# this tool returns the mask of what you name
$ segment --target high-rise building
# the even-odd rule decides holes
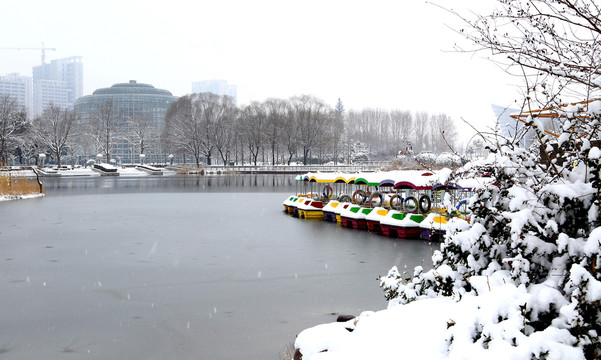
[[[156,88],[149,84],[138,83],[134,80],[130,80],[129,83],[121,83],[115,84],[109,88],[103,88],[95,90],[92,95],[83,96],[76,101],[74,107],[83,123],[93,122],[100,114],[103,105],[112,100],[112,112],[116,115],[114,139],[112,146],[111,157],[123,163],[139,162],[139,149],[134,143],[135,134],[132,134],[131,119],[142,119],[148,121],[156,137],[163,128],[166,113],[171,104],[178,99],[169,91]],[[89,149],[96,154],[100,149]],[[146,142],[158,141],[154,139],[146,139]],[[147,160],[152,161],[150,155]],[[157,157],[161,155],[156,153]]]
[[[228,84],[226,80],[208,80],[204,81],[192,82],[192,92],[195,93],[209,92],[218,95],[226,95],[231,97],[234,99],[234,103],[237,104],[237,86]]]
[[[72,109],[76,100],[83,95],[83,66],[80,55],[66,58],[53,60],[49,63],[40,65],[33,68],[33,115],[36,116],[42,113],[45,107],[51,102],[56,105],[70,109]]]
[[[32,77],[22,76],[16,73],[12,73],[5,76],[0,76],[0,94],[5,95],[9,95],[15,98],[19,105],[25,108],[30,113],[33,105],[32,94]]]

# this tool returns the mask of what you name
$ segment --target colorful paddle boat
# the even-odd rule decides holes
[[[380,220],[381,235],[394,238],[411,239],[418,239],[421,234],[420,222],[421,223],[425,217],[421,214],[408,214],[394,210],[390,210],[383,219]]]
[[[298,217],[302,219],[321,220],[324,218],[323,212],[324,202],[311,199],[308,199],[298,204],[297,209],[298,213]]]
[[[383,207],[376,207],[368,214],[367,214],[365,218],[367,225],[369,231],[377,233],[381,233],[382,232],[380,224],[381,220],[388,214],[389,210]]]
[[[421,232],[421,237],[423,240],[439,242],[443,240],[446,230],[448,219],[445,214],[434,213],[430,213],[420,224]]]
[[[341,219],[341,226],[354,229],[362,229],[366,230],[368,229],[365,217],[374,209],[369,208],[365,208],[357,205],[351,205],[341,211],[340,215]]]
[[[340,201],[336,200],[330,200],[323,208],[322,210],[324,218],[325,221],[330,222],[336,223],[337,222],[335,209],[341,204]]]

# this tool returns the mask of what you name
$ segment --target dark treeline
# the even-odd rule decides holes
[[[453,120],[445,114],[412,113],[400,110],[367,109],[346,111],[340,98],[334,108],[315,96],[305,95],[282,99],[273,98],[236,107],[232,98],[208,93],[196,93],[180,97],[168,110],[162,125],[150,124],[150,119],[135,115],[125,119],[112,110],[110,102],[98,108],[98,113],[82,121],[73,110],[65,110],[50,104],[39,117],[29,120],[25,110],[17,105],[16,100],[6,95],[0,95],[0,164],[12,162],[22,164],[37,163],[40,154],[44,154],[52,163],[60,164],[68,161],[72,164],[92,158],[101,153],[108,163],[111,159],[111,150],[118,142],[126,142],[142,153],[154,154],[152,162],[166,162],[173,158],[179,162],[198,164],[254,164],[331,163],[335,164],[377,160],[390,160],[400,151],[411,149],[417,153],[423,151],[440,152],[448,150],[447,144],[454,144],[458,135]]]

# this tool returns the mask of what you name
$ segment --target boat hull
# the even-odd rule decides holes
[[[369,231],[377,233],[381,233],[382,231],[381,226],[379,221],[366,220],[366,224]]]
[[[357,219],[345,217],[341,217],[341,225],[344,227],[354,229],[367,230],[367,221],[364,219]]]
[[[381,235],[394,238],[411,239],[419,239],[421,234],[421,229],[418,227],[400,227],[382,224],[380,225],[381,231]]]
[[[299,216],[299,218],[303,219],[312,220],[322,220],[324,219],[324,215],[323,211],[319,210],[298,210]]]
[[[443,230],[425,229],[421,229],[421,238],[424,240],[436,242],[442,242],[444,239],[445,231]]]
[[[332,212],[324,211],[323,214],[324,220],[328,222],[332,222],[336,223],[337,222],[336,217],[336,213]]]

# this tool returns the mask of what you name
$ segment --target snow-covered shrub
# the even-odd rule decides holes
[[[459,301],[495,292],[511,295],[512,301],[499,297],[489,297],[486,313],[480,304],[470,316],[461,316],[449,323],[448,336],[449,353],[467,332],[471,337],[468,341],[481,349],[511,347],[537,343],[526,347],[530,358],[546,358],[560,346],[579,349],[581,358],[598,358],[601,354],[601,219],[599,213],[601,206],[601,150],[598,142],[601,113],[582,106],[562,115],[563,131],[557,138],[546,134],[536,124],[536,119],[531,119],[527,126],[534,126],[544,150],[556,159],[547,164],[536,153],[520,147],[519,142],[493,143],[488,158],[465,164],[454,176],[458,178],[479,177],[486,173],[494,179],[494,183],[480,187],[470,201],[472,215],[469,228],[449,225],[444,242],[433,257],[434,269],[427,271],[417,268],[414,274],[400,274],[395,267],[379,280],[391,307],[427,297],[452,297]],[[545,337],[548,341],[536,340]]]
[[[427,151],[423,151],[421,152],[415,156],[416,160],[423,164],[429,164],[427,165],[435,164],[437,155],[431,152]]]
[[[447,167],[451,167],[458,166],[462,165],[462,161],[460,157],[457,155],[446,152],[437,155],[436,159],[435,160],[435,164],[438,165]]]

